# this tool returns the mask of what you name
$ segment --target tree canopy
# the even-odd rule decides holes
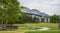
[[[51,15],[50,18],[51,22],[53,23],[57,23],[59,19],[59,15],[53,14],[55,15]]]
[[[20,12],[19,3],[18,4],[17,0],[0,0],[0,20],[3,20],[9,17],[10,21],[11,20],[18,18],[18,13]]]
[[[6,23],[5,24],[6,26],[8,22],[11,21],[18,21],[19,17],[20,8],[19,3],[17,0],[0,0],[0,20]]]

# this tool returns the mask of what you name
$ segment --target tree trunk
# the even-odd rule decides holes
[[[9,17],[7,18],[4,20],[3,19],[3,24],[2,29],[5,30],[8,22],[9,21]]]
[[[2,28],[4,30],[5,30],[8,22],[7,20],[5,21],[4,22]]]

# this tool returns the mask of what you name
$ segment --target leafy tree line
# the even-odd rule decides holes
[[[60,21],[59,16],[60,15],[53,14],[55,15],[51,15],[50,18],[50,22],[53,23],[59,23],[59,19]]]
[[[19,19],[19,22],[16,23],[39,23],[39,19],[35,17],[33,19],[32,16],[26,13],[22,13],[22,14]]]

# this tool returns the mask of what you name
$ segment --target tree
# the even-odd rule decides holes
[[[4,24],[2,28],[5,29],[7,25],[8,22],[11,21],[18,21],[19,17],[18,13],[20,12],[19,2],[16,0],[0,0],[0,19]]]
[[[59,19],[59,16],[55,14],[51,16],[50,17],[50,21],[53,23],[57,23]]]

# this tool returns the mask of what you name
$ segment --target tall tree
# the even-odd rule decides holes
[[[52,16],[51,14],[50,19],[52,23],[57,23],[59,19],[59,16],[55,14],[53,15]]]
[[[0,0],[0,20],[3,21],[4,24],[2,28],[5,29],[7,25],[7,23],[11,20],[12,21],[16,21],[20,18],[19,17],[18,15],[20,11],[19,2],[16,0]]]

